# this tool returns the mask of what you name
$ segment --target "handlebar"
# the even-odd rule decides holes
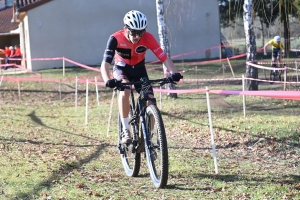
[[[167,77],[165,78],[149,80],[146,78],[141,78],[141,80],[140,81],[126,82],[124,83],[120,81],[118,81],[118,86],[116,86],[115,90],[124,91],[126,89],[130,89],[129,85],[146,85],[150,84],[150,85],[154,84],[159,83],[160,86],[162,86],[168,83],[177,84],[177,83],[171,80],[169,80],[171,79]],[[183,78],[183,76],[180,77]]]

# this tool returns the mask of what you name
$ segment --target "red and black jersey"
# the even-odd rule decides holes
[[[115,59],[115,64],[121,66],[129,65],[133,66],[139,63],[145,59],[146,50],[150,49],[157,57],[162,63],[168,58],[164,52],[160,47],[158,43],[152,34],[146,31],[137,44],[133,44],[126,38],[124,29],[117,32],[111,35],[108,41],[106,49],[104,53],[103,61],[106,62],[111,63],[114,57]]]

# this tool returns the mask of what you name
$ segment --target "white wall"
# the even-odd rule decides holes
[[[6,6],[10,7],[14,5],[14,0],[6,0]]]
[[[109,35],[118,30],[123,29],[123,18],[126,12],[133,9],[139,10],[147,16],[149,24],[147,30],[153,34],[158,39],[155,1],[143,0],[119,0],[107,1],[91,0],[87,1],[77,0],[68,1],[64,0],[55,0],[42,5],[27,12],[28,22],[28,43],[30,43],[30,52],[26,52],[33,58],[66,57],[70,59],[84,64],[93,65],[101,65],[102,57]],[[219,45],[220,41],[220,33],[218,13],[218,5],[217,0],[172,0],[166,1],[167,17],[168,24],[170,28],[169,35],[169,40],[171,44],[171,55],[175,55]],[[62,66],[62,61],[32,61],[32,68],[34,70],[58,67]],[[208,53],[203,52],[185,57],[189,59],[196,58],[204,58]],[[150,61],[157,60],[151,51],[148,51],[145,62]],[[219,50],[210,51],[210,57],[219,57]],[[29,64],[27,68],[31,68]]]
[[[13,6],[13,0],[0,0],[0,10],[6,8],[6,7],[10,7]]]
[[[5,8],[6,7],[6,3],[5,0],[0,0],[0,10]]]

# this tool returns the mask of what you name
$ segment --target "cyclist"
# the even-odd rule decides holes
[[[267,55],[266,50],[267,47],[271,45],[272,45],[272,65],[275,64],[275,60],[277,60],[280,64],[280,53],[282,52],[284,58],[284,46],[282,42],[281,43],[281,39],[280,36],[275,36],[274,38],[267,43],[264,47],[264,53],[265,57]]]
[[[106,86],[112,88],[116,87],[119,81],[125,82],[138,81],[143,77],[148,77],[145,65],[145,58],[146,50],[150,49],[167,68],[170,73],[169,80],[178,82],[181,78],[181,74],[177,72],[176,68],[170,58],[165,54],[152,34],[146,31],[147,23],[147,19],[145,15],[139,11],[135,10],[132,10],[125,14],[123,21],[124,21],[124,28],[114,33],[109,37],[106,48],[104,52],[103,59],[101,66],[101,73]],[[127,144],[132,142],[131,135],[129,129],[129,120],[128,118],[130,107],[129,99],[130,95],[130,90],[126,89],[120,92],[118,103],[121,120],[123,126],[122,139],[121,143]],[[113,78],[111,79],[109,75],[109,67],[113,60],[114,57]],[[154,97],[152,88],[150,87],[148,91],[150,99]],[[135,85],[135,89],[139,93],[141,89],[141,85]]]

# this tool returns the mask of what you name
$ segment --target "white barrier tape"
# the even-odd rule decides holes
[[[246,64],[247,64],[254,67],[262,69],[271,70],[287,70],[287,69],[295,71],[300,71],[300,69],[291,68],[291,67],[278,68],[266,67],[254,64],[250,62],[246,62]]]
[[[290,49],[291,52],[299,52],[300,50],[300,49]]]
[[[291,67],[286,67],[287,69],[295,71],[300,71],[300,69],[290,68]]]
[[[285,68],[279,68],[265,67],[260,65],[254,64],[250,62],[246,62],[246,64],[251,66],[254,67],[262,69],[271,70],[286,70],[286,66]]]
[[[260,82],[267,82],[278,83],[282,83],[285,84],[283,83],[290,84],[300,84],[300,82],[290,82],[278,81],[264,80],[260,79],[248,78],[245,77],[244,79],[257,81]]]
[[[196,81],[200,82],[204,82],[215,81],[231,81],[238,80],[242,80],[242,78],[224,78],[220,79],[183,79],[182,82],[198,82]]]
[[[257,62],[257,64],[272,64],[272,62]],[[293,64],[296,62],[281,62],[278,64]]]

